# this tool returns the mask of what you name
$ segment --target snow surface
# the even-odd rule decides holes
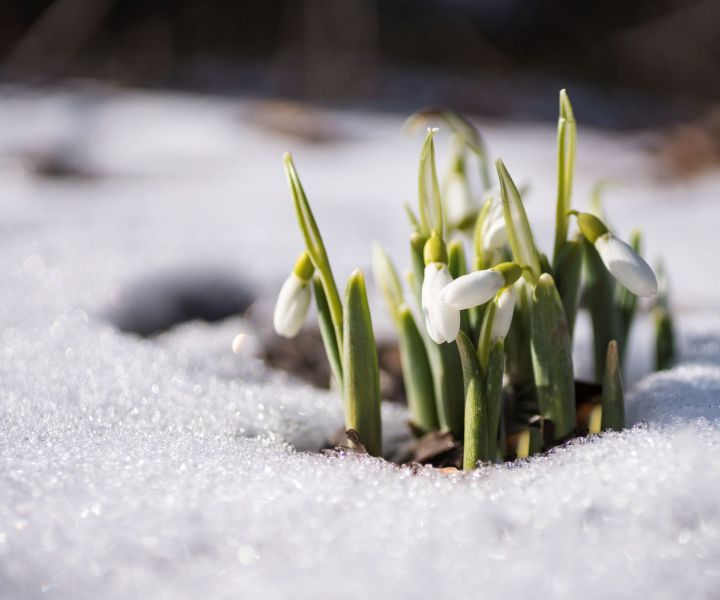
[[[357,263],[368,265],[370,240],[380,238],[397,258],[405,255],[401,199],[413,197],[418,140],[400,137],[397,116],[331,113],[346,138],[329,144],[313,144],[262,129],[251,122],[256,106],[249,102],[88,89],[39,93],[5,88],[0,115],[0,599],[64,598],[435,598],[479,596],[489,598],[717,598],[720,591],[720,322],[715,311],[720,291],[694,257],[715,249],[717,175],[682,185],[656,181],[638,141],[581,130],[578,197],[584,197],[593,181],[608,176],[633,177],[633,187],[613,191],[608,206],[615,221],[643,224],[652,256],[662,251],[676,287],[683,289],[683,365],[642,379],[627,405],[634,429],[593,438],[517,465],[451,475],[397,468],[377,459],[306,453],[321,447],[342,421],[338,398],[270,372],[253,355],[254,335],[240,318],[213,324],[190,322],[150,340],[121,332],[109,322],[130,297],[162,312],[168,273],[223,272],[231,287],[239,283],[260,294],[273,293],[300,247],[279,158],[291,148],[323,229],[340,281]],[[543,198],[552,198],[554,127],[483,125],[491,149],[504,157],[513,175],[534,185],[528,207],[539,238],[549,240],[551,217]],[[43,178],[31,169],[38,156],[50,152],[91,168],[93,178]],[[390,446],[403,440],[405,412],[390,406],[384,408],[385,442]],[[632,341],[632,369],[638,378],[648,362],[647,321]],[[249,335],[239,354],[231,354],[230,343],[240,331]],[[146,297],[132,291],[140,281],[159,281]]]

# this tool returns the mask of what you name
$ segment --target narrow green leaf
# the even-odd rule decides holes
[[[464,424],[464,396],[462,366],[456,343],[438,344],[434,343],[428,336],[423,335],[432,371],[438,419],[442,430],[452,432],[457,439],[462,439]]]
[[[564,88],[560,93],[560,111],[558,126],[558,182],[556,212],[556,231],[554,251],[554,263],[556,263],[560,252],[567,238],[568,224],[568,212],[571,208],[571,199],[576,149],[576,125],[572,108],[570,101]]]
[[[539,257],[530,226],[522,201],[520,194],[516,186],[502,161],[498,159],[496,164],[500,182],[501,194],[508,237],[513,254],[513,259],[519,264],[530,268],[534,279],[540,276],[541,272]]]
[[[427,108],[413,114],[406,122],[406,127],[411,127],[419,123],[426,123],[429,119],[438,118],[448,125],[453,132],[458,135],[472,152],[478,157],[479,163],[481,180],[484,190],[490,189],[491,185],[488,153],[483,138],[475,125],[462,115],[445,109],[435,108]]]
[[[621,369],[618,352],[617,343],[613,340],[608,345],[607,352],[605,373],[603,381],[602,394],[602,419],[601,423],[602,430],[612,429],[618,431],[624,429],[625,425],[625,413],[623,387]]]
[[[667,309],[660,307],[653,311],[655,326],[656,347],[655,356],[655,366],[656,370],[663,370],[671,368],[675,359],[675,339],[673,322],[671,314]]]
[[[323,240],[301,183],[290,154],[286,153],[284,157],[284,164],[291,190],[296,211],[296,215],[306,244],[306,248],[321,279],[329,308],[338,345],[342,345],[343,326],[342,317],[343,312],[342,305]]]
[[[585,270],[586,298],[593,325],[595,372],[596,381],[601,381],[604,375],[605,369],[606,350],[611,340],[617,340],[621,333],[620,316],[614,305],[614,293],[615,285],[614,280],[608,272],[597,251],[593,245],[583,238],[583,250]]]
[[[457,344],[462,362],[462,366],[465,395],[465,425],[463,467],[466,471],[476,468],[479,461],[486,462],[490,456],[488,442],[486,386],[477,360],[475,348],[469,338],[461,331],[457,339]]]
[[[414,285],[410,285],[415,296],[418,308],[421,308],[421,290],[424,277],[424,271],[425,267],[424,258],[424,247],[429,237],[419,233],[413,233],[410,238],[410,248],[413,278]]]
[[[411,311],[404,305],[400,307],[399,333],[400,353],[403,376],[409,409],[412,416],[413,423],[424,432],[430,432],[440,428],[437,412],[431,368],[424,342]]]
[[[490,355],[486,377],[487,395],[487,420],[488,460],[493,461],[497,460],[498,452],[498,440],[503,401],[503,379],[505,364],[505,358],[504,339],[500,338],[494,342]]]
[[[351,274],[346,287],[344,308],[343,381],[346,428],[355,430],[370,455],[380,456],[382,451],[379,373],[377,352],[363,274],[359,269]]]
[[[412,230],[415,233],[420,233],[421,226],[417,217],[410,206],[405,202],[403,205],[405,211]]]
[[[558,254],[555,266],[555,274],[558,291],[562,300],[568,324],[571,340],[573,336],[575,320],[577,312],[580,288],[583,259],[583,248],[582,241],[579,236],[573,239],[566,241]]]
[[[538,280],[533,293],[531,319],[531,347],[534,378],[541,415],[553,422],[555,439],[561,439],[570,435],[576,427],[574,380],[572,356],[572,347],[566,318],[561,299],[551,276],[543,273]]]
[[[338,346],[331,315],[322,283],[317,275],[313,279],[313,284],[314,294],[318,316],[319,327],[325,350],[333,375],[340,390],[343,390],[342,364],[340,350]]]
[[[394,323],[398,326],[400,317],[399,312],[400,306],[404,304],[404,297],[401,284],[396,270],[391,260],[385,251],[379,243],[375,242],[373,245],[372,258],[372,265],[375,282],[382,294]]]
[[[442,202],[436,168],[434,142],[433,138],[435,130],[429,129],[423,144],[419,163],[418,180],[419,206],[421,233],[428,235],[434,230],[440,237],[444,237],[444,226]]]

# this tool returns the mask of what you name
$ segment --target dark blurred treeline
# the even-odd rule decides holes
[[[129,84],[182,86],[290,95],[332,101],[357,101],[417,94],[419,102],[441,100],[492,113],[492,101],[484,97],[485,90],[512,81],[578,81],[610,94],[635,93],[686,106],[702,105],[720,99],[720,0],[608,0],[601,2],[576,0],[5,0],[0,5],[0,58],[5,78],[99,77]],[[429,77],[436,81],[434,96],[420,82]]]

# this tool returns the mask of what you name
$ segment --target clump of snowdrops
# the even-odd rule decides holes
[[[641,235],[634,233],[629,244],[617,237],[597,206],[594,213],[574,211],[571,204],[576,147],[576,125],[568,95],[560,92],[555,240],[551,255],[542,254],[536,245],[519,190],[502,160],[495,161],[497,179],[492,178],[488,155],[480,134],[471,122],[447,110],[424,110],[410,117],[409,125],[438,121],[453,133],[450,168],[440,181],[436,169],[434,136],[437,129],[429,127],[420,152],[417,212],[406,206],[411,230],[409,238],[411,266],[404,286],[389,256],[377,243],[373,250],[373,272],[397,331],[405,388],[413,429],[419,433],[448,432],[463,443],[463,468],[537,453],[580,434],[625,427],[621,361],[640,297],[653,297],[658,369],[669,365],[673,356],[672,323],[663,284],[640,255]],[[314,296],[320,330],[333,376],[342,395],[349,442],[378,457],[382,453],[378,360],[364,276],[360,269],[351,273],[341,298],[323,241],[290,154],[285,154],[284,163],[305,247],[280,292],[273,321],[278,334],[291,338],[300,331]],[[581,420],[578,410],[572,353],[574,327],[581,297],[593,323],[595,378],[602,385],[600,397]],[[480,179],[482,192],[473,190],[473,179]],[[473,168],[480,170],[477,178],[470,176]]]

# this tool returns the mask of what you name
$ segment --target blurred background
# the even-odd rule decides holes
[[[697,257],[716,255],[720,166],[720,0],[650,0],[591,2],[570,0],[5,0],[0,3],[0,237],[14,246],[8,265],[51,265],[47,272],[62,273],[63,299],[92,313],[104,315],[121,330],[150,336],[197,317],[215,321],[244,311],[255,298],[268,310],[301,244],[280,162],[283,151],[292,150],[341,280],[356,266],[368,269],[370,241],[380,240],[403,268],[408,244],[402,201],[415,202],[419,138],[400,133],[405,117],[423,106],[440,105],[472,116],[486,137],[492,157],[503,157],[515,178],[530,190],[525,199],[537,238],[547,247],[553,224],[558,90],[568,88],[580,129],[574,201],[584,207],[598,182],[623,180],[607,192],[607,208],[624,236],[637,225],[646,232],[648,259],[664,258],[685,311],[720,305],[720,292]],[[310,345],[275,363],[307,359]],[[226,353],[231,336],[223,331],[220,349]],[[255,321],[268,325],[269,314],[260,314]],[[320,348],[315,365],[326,365]],[[374,311],[381,326],[384,310]],[[441,171],[445,156],[438,145]]]
[[[555,92],[572,81],[575,99],[590,107],[584,116],[585,123],[610,128],[638,128],[687,120],[713,130],[715,102],[720,98],[720,2],[716,0],[610,0],[601,3],[572,0],[125,0],[4,0],[0,5],[0,55],[4,79],[46,83],[69,77],[95,78],[132,86],[166,87],[227,94],[240,93],[309,100],[336,105],[362,105],[406,112],[425,104],[438,103],[478,115],[547,119],[556,117]]]

